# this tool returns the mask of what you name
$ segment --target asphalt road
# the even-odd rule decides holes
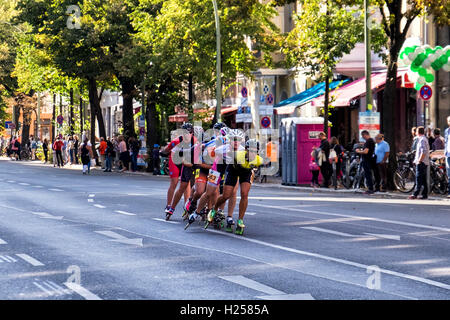
[[[96,170],[89,176],[83,176],[80,171],[54,168],[36,163],[0,160],[0,299],[284,299],[450,299],[450,201],[388,199],[349,194],[303,193],[298,191],[254,186],[251,190],[244,237],[211,229],[205,230],[197,222],[184,232],[180,205],[170,222],[164,221],[165,198],[168,185],[167,177],[106,173]]]

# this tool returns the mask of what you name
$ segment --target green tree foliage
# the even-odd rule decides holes
[[[364,19],[360,13],[350,8],[341,6],[330,0],[304,0],[298,13],[295,17],[295,26],[288,36],[283,50],[286,54],[288,66],[300,66],[304,73],[311,75],[320,81],[325,81],[326,85],[324,111],[324,131],[328,132],[328,111],[329,95],[328,84],[331,79],[336,65],[344,55],[349,53],[354,48],[355,44],[363,40]]]

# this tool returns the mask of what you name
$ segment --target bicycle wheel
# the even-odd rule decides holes
[[[406,169],[402,171],[396,171],[394,175],[394,184],[399,191],[403,193],[409,193],[413,191],[416,185],[415,176],[415,172],[411,169]]]
[[[438,171],[431,175],[432,182],[431,189],[432,193],[433,191],[435,194],[439,194],[441,195],[446,194],[448,185],[446,173],[445,173],[441,171]]]

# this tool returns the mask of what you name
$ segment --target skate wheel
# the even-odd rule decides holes
[[[210,223],[211,222],[207,221],[204,228],[206,230],[208,227]]]
[[[172,215],[168,213],[167,215],[166,213],[166,221],[169,221],[171,216]]]

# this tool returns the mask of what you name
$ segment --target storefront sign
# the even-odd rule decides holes
[[[380,133],[380,113],[378,112],[360,112],[359,115],[359,132],[360,140],[362,139],[361,134],[362,130],[367,130],[369,133],[371,138],[373,138],[378,134]]]

